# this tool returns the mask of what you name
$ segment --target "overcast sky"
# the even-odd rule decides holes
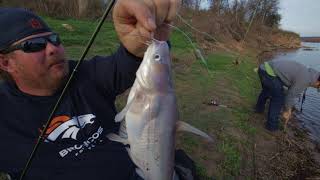
[[[281,26],[282,29],[293,31],[300,34],[300,36],[320,36],[320,0],[280,0],[280,14],[282,15]]]

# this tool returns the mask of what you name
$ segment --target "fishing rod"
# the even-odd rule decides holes
[[[304,111],[303,110],[303,105],[306,98],[306,93],[307,89],[306,88],[303,92],[302,96],[300,98],[300,112]]]
[[[80,58],[72,72],[57,101],[51,113],[50,114],[45,126],[41,132],[40,136],[38,138],[37,142],[34,147],[23,170],[21,174],[19,179],[22,180],[25,176],[28,170],[37,151],[40,145],[43,141],[45,138],[45,133],[47,130],[51,122],[52,118],[61,102],[66,92],[66,91],[74,78],[78,68],[83,61],[92,45],[105,20],[113,7],[115,3],[115,0],[111,0],[102,17],[100,21],[92,35],[87,45]]]

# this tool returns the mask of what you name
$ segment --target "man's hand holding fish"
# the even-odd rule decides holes
[[[138,57],[143,57],[143,55],[147,47],[148,46],[144,43],[154,37],[155,39],[165,41],[169,39],[170,31],[170,27],[168,26],[173,20],[181,4],[181,0],[118,0],[113,12],[113,18],[115,27],[119,37],[121,41],[128,51]]]

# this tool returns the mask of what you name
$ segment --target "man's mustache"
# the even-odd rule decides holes
[[[49,57],[51,58],[47,60],[49,64],[49,66],[53,66],[53,65],[62,63],[66,63],[66,61],[65,56],[63,56],[59,55],[61,56],[57,56]]]

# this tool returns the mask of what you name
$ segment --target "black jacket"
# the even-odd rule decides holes
[[[119,143],[110,141],[106,138],[106,134],[118,131],[118,125],[113,121],[116,114],[115,101],[116,96],[123,92],[132,85],[135,78],[135,74],[141,60],[131,55],[121,46],[118,51],[114,55],[107,57],[95,57],[88,61],[84,61],[79,68],[77,74],[60,105],[46,133],[47,139],[41,144],[28,172],[27,173],[25,179],[38,180],[56,179],[63,180],[84,180],[88,179],[99,180],[111,180],[132,179],[135,175],[134,165],[130,159],[123,145]],[[46,97],[32,96],[19,91],[14,85],[3,81],[0,86],[0,171],[9,173],[13,179],[17,179],[21,173],[36,142],[41,130],[45,124],[49,115],[61,92],[61,90],[54,95]],[[70,73],[77,62],[75,61],[70,61]]]

